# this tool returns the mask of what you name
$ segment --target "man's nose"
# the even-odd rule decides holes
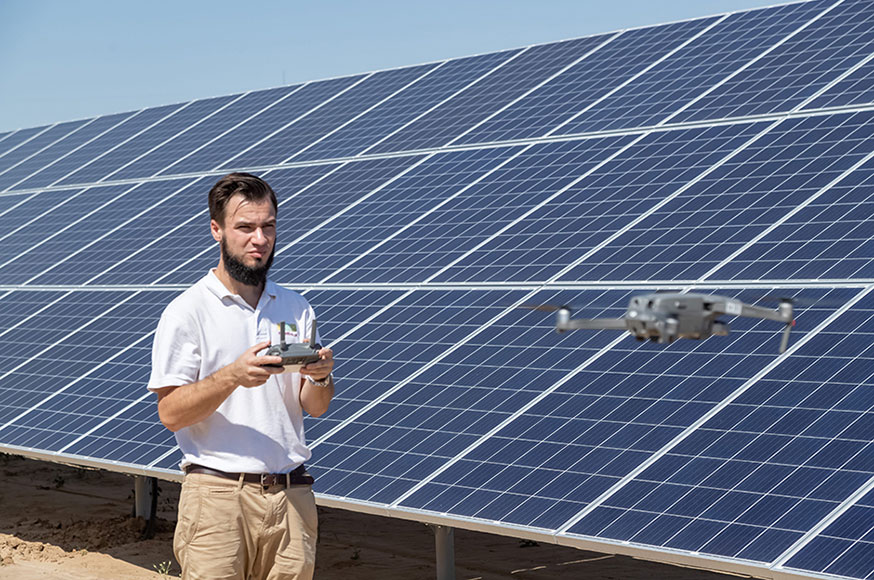
[[[263,244],[267,243],[268,239],[264,232],[263,228],[256,228],[253,233],[253,242],[257,244]]]

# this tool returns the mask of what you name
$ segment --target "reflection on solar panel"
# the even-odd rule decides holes
[[[179,478],[175,439],[158,422],[153,395],[145,390],[152,333],[163,305],[215,263],[217,252],[208,231],[205,194],[218,175],[234,169],[261,173],[280,193],[280,231],[273,277],[305,294],[320,314],[323,335],[338,354],[338,394],[327,417],[306,420],[320,503],[365,511],[763,577],[874,578],[874,169],[873,4],[867,0],[814,0],[417,66],[190,102],[0,134],[0,450],[168,478]],[[737,318],[730,336],[662,345],[635,342],[623,333],[584,331],[556,334],[549,314],[515,307],[525,303],[575,304],[583,317],[618,317],[632,294],[657,288],[722,293],[753,302],[757,295],[796,295],[798,326],[788,353],[779,356],[773,323]]]

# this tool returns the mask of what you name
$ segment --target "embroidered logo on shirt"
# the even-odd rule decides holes
[[[285,336],[286,342],[298,342],[299,340],[296,324],[285,322]],[[283,323],[276,323],[277,331],[277,336],[281,336],[282,331],[281,324]]]

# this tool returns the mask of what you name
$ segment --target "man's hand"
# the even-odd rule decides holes
[[[334,365],[333,354],[332,350],[328,348],[322,348],[317,352],[321,360],[309,363],[301,368],[300,372],[311,377],[317,381],[321,381],[328,377],[331,373]],[[276,358],[274,357],[264,357],[267,358]]]
[[[282,373],[283,367],[274,368],[262,366],[266,364],[281,364],[282,358],[278,356],[258,356],[257,352],[269,347],[270,342],[263,342],[249,348],[236,360],[200,381],[184,386],[168,386],[158,391],[158,411],[161,422],[173,432],[201,421],[212,414],[233,391],[240,386],[249,388],[263,385],[272,375]]]
[[[325,387],[316,386],[307,381],[302,381],[300,400],[302,408],[312,416],[319,417],[327,411],[335,390],[331,379]],[[327,347],[318,351],[321,360],[303,366],[300,372],[304,375],[308,375],[315,381],[323,381],[329,377],[334,366],[333,351]]]
[[[279,356],[257,356],[258,352],[270,346],[270,342],[263,342],[255,345],[246,350],[235,362],[229,365],[229,369],[238,385],[249,388],[263,385],[273,375],[282,373],[284,369],[280,367],[267,367],[263,365],[281,365],[283,359]]]

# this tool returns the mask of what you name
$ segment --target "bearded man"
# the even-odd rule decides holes
[[[182,579],[307,579],[313,576],[318,522],[312,482],[303,464],[311,455],[304,438],[303,411],[317,417],[325,413],[334,394],[332,350],[325,348],[318,350],[319,360],[306,365],[297,372],[284,372],[281,357],[260,355],[269,345],[278,343],[283,323],[287,342],[303,341],[316,315],[302,295],[279,286],[267,278],[275,250],[278,206],[275,193],[265,181],[247,173],[232,173],[221,178],[209,192],[210,228],[220,247],[219,265],[170,303],[162,314],[154,339],[149,389],[157,393],[159,419],[175,436],[183,456],[181,465],[184,475],[173,549],[182,567]]]

